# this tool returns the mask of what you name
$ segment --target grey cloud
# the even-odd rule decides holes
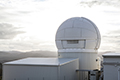
[[[105,35],[102,37],[109,37],[116,38],[120,38],[120,29],[116,30],[110,31]]]
[[[22,17],[23,17],[33,12],[32,10],[26,10],[28,9],[24,10],[20,9],[22,10],[20,10],[14,7],[1,6],[0,4],[0,22],[7,22],[5,21],[10,22],[15,21]],[[12,17],[12,18],[11,19],[11,17]]]
[[[32,11],[16,11],[20,14],[27,14],[32,13]]]
[[[15,41],[8,39],[10,40],[1,40],[0,43],[0,51],[12,51],[10,50],[15,51],[23,51],[21,52],[28,51],[32,51],[41,50],[45,50],[54,51],[56,47],[53,45],[45,44],[40,41],[36,43],[37,42],[31,41]],[[46,41],[45,43],[47,43]],[[38,44],[37,45],[37,43],[38,43]]]
[[[84,0],[86,1],[82,1],[79,3],[83,6],[87,6],[91,7],[95,5],[108,5],[118,7],[120,7],[119,3],[120,5],[120,0],[94,0],[88,1]]]
[[[17,35],[22,33],[26,33],[23,31],[18,30],[21,28],[14,27],[12,24],[4,23],[0,23],[0,39],[11,39],[15,37]]]
[[[117,32],[113,31],[112,31],[108,33],[105,35],[101,37],[104,39],[106,39],[110,41],[120,41],[120,32],[115,31]]]
[[[47,1],[45,0],[33,0],[36,1]]]
[[[105,44],[113,44],[119,46],[120,44],[120,30],[114,30],[109,32],[105,35],[103,37],[102,35],[102,40],[104,43]],[[111,47],[113,47],[112,45]],[[115,49],[115,48],[114,47],[114,49]]]

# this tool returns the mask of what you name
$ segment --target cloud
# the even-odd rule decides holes
[[[40,11],[44,10],[44,5],[45,7],[44,2],[46,1],[37,0],[33,1],[35,0],[6,0],[4,1],[0,0],[0,22],[6,23],[7,22],[11,23],[12,22],[20,22],[18,23],[27,21],[26,19],[26,15],[28,19],[29,18],[34,15],[32,14],[35,13],[36,13]]]
[[[47,1],[45,0],[32,0],[35,1]]]
[[[84,0],[83,2],[83,0],[79,3],[83,6],[87,6],[86,5],[90,7],[94,6],[95,5],[107,5],[111,6],[120,7],[119,3],[120,5],[120,0],[93,0],[87,1],[89,0]]]
[[[57,49],[55,45],[54,44],[54,40],[53,42],[39,41],[32,41],[34,40],[28,41],[22,41],[24,40],[20,41],[16,40],[17,41],[13,40],[7,39],[9,40],[0,40],[0,51],[20,51],[24,52],[29,51],[34,51],[39,50],[46,51],[44,50],[53,51],[57,51]]]
[[[0,39],[12,39],[17,35],[22,33],[26,33],[23,31],[18,30],[21,28],[15,27],[11,24],[5,23],[0,23]]]
[[[49,40],[55,41],[54,40],[55,33],[60,24],[65,20],[71,17],[80,16],[84,16],[92,20],[98,27],[99,28],[102,35],[102,42],[103,42],[101,51],[102,50],[109,50],[116,49],[117,41],[119,41],[120,37],[118,32],[117,34],[115,30],[118,29],[120,30],[119,26],[120,24],[119,23],[120,19],[118,18],[120,15],[120,11],[115,9],[117,8],[115,7],[119,7],[120,1],[118,0],[71,0],[0,0],[0,39],[2,39],[0,43],[0,50],[5,50],[3,51],[10,50],[26,51],[37,50],[57,50],[54,48],[56,48],[54,43],[52,43],[54,45],[47,45],[51,43],[51,42]],[[27,32],[25,34],[21,34],[25,32],[20,30],[22,29],[20,28],[18,28],[12,25],[20,26],[19,25]],[[41,42],[42,39],[44,42]],[[84,7],[82,7],[79,5],[81,5]],[[87,6],[88,7],[85,7],[83,6]],[[48,41],[44,41],[46,40],[48,40]],[[8,40],[3,40],[6,39]],[[4,28],[3,26],[4,24]]]
[[[116,30],[114,30],[107,32],[104,36],[103,34],[102,39],[101,50],[104,51],[110,51],[108,50],[116,52],[120,52],[119,49],[120,51],[120,46],[119,48],[120,42],[120,29]]]

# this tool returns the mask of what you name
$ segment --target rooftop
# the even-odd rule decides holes
[[[56,66],[62,65],[70,62],[76,60],[76,58],[24,58],[26,59],[22,59],[14,61],[4,63],[4,65],[43,65]]]
[[[111,56],[109,57],[113,56],[117,57],[118,55],[120,58],[120,53],[107,53],[102,55],[103,57],[107,56]]]

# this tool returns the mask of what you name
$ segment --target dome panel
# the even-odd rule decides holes
[[[98,41],[94,40],[87,40],[86,43],[86,47],[84,48],[89,49],[95,49],[96,43]]]
[[[97,39],[97,37],[96,33],[86,29],[82,29],[82,38],[89,39]]]
[[[96,31],[92,24],[90,24],[87,22],[88,23],[84,22],[83,23],[82,27],[83,26],[82,28],[95,32],[96,32]],[[88,28],[88,26],[89,26],[89,27]]]
[[[67,20],[60,25],[60,26],[62,26],[57,29],[60,30],[74,26],[73,25],[73,23],[74,19],[69,19]]]
[[[65,38],[74,38],[72,39],[77,38],[81,36],[81,32],[79,28],[69,28],[65,29]]]
[[[58,31],[56,35],[56,37],[57,39],[62,38],[64,38],[65,34],[64,32],[65,32],[64,28],[63,30]]]
[[[63,49],[63,45],[62,45],[61,41],[56,41],[57,48],[59,49]]]
[[[75,21],[74,19],[73,27],[82,28],[83,27],[83,23],[82,19],[76,19]]]

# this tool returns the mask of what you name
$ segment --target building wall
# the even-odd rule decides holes
[[[120,57],[118,56],[114,57],[110,56],[112,57],[104,57],[104,61],[115,62],[119,62],[120,61]]]
[[[59,64],[55,66],[51,66],[47,65],[49,66],[45,65],[47,66],[30,65],[21,65],[13,64],[15,65],[8,64],[4,64],[3,67],[3,80],[78,80],[78,75],[76,71],[78,68],[79,70],[79,59],[74,60],[70,61],[63,63],[65,64],[59,65]]]
[[[114,65],[107,65],[105,66],[104,67],[104,80],[118,80],[118,67],[120,67],[120,66],[115,67]],[[120,75],[119,74],[119,76],[120,76]]]
[[[52,66],[29,66],[15,65],[4,65],[3,68],[3,80],[58,80],[57,76],[58,78],[57,72],[58,74],[57,69],[58,71],[57,67],[52,67],[54,66],[50,67]]]
[[[60,66],[60,80],[78,80],[78,72],[77,74],[76,70],[79,69],[79,59],[76,60],[71,62],[64,65]]]
[[[120,57],[116,57],[118,56],[114,57],[104,57],[103,67],[104,69],[104,80],[120,80]]]
[[[79,65],[80,63],[79,69],[84,69],[91,70],[98,69],[98,62],[96,61],[97,57],[97,52],[59,52],[59,57],[62,58],[79,58]]]

